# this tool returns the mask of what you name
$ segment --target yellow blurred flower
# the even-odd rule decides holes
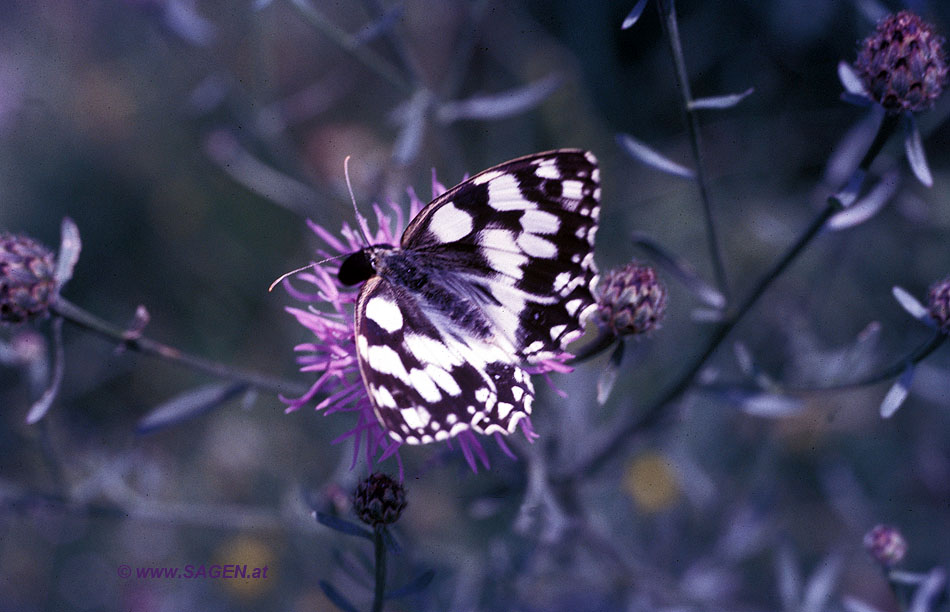
[[[237,598],[245,600],[255,599],[267,592],[276,581],[276,555],[268,544],[258,538],[239,536],[225,542],[218,550],[215,561],[222,569],[222,574],[225,578],[221,579],[219,586]]]
[[[655,513],[664,511],[670,508],[678,501],[681,492],[679,482],[675,470],[668,459],[658,452],[648,452],[633,458],[626,466],[623,483],[624,489],[633,500],[639,509],[648,513]]]

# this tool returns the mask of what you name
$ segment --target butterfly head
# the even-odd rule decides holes
[[[355,252],[348,256],[342,263],[337,274],[341,283],[346,286],[352,286],[367,280],[376,274],[378,257],[379,252],[393,249],[390,245],[375,245]]]

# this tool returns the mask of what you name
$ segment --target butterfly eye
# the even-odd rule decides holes
[[[355,285],[372,277],[375,273],[374,269],[367,250],[363,249],[352,254],[345,259],[341,265],[338,272],[338,278],[343,285],[350,286]]]

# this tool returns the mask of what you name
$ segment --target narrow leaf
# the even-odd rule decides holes
[[[189,390],[156,407],[138,421],[135,432],[140,435],[146,435],[181,423],[199,416],[219,406],[247,389],[246,383],[215,383]]]
[[[357,608],[352,604],[328,582],[321,580],[318,583],[320,588],[329,600],[338,608],[344,612],[359,612]]]
[[[755,393],[741,401],[741,409],[747,414],[754,416],[769,418],[780,418],[802,413],[804,405],[803,401],[797,398],[771,393]]]
[[[917,572],[911,572],[900,570],[893,570],[888,573],[888,578],[890,582],[904,586],[917,587],[927,581],[928,575]]]
[[[933,180],[923,147],[921,135],[915,119],[911,113],[905,113],[904,117],[905,137],[905,150],[908,162],[914,174],[921,183],[928,187],[932,187]]]
[[[859,168],[853,172],[846,185],[833,196],[840,204],[844,209],[852,206],[857,199],[864,185],[864,181],[866,177],[866,172]]]
[[[664,247],[645,234],[638,232],[633,232],[632,239],[634,244],[647,253],[649,257],[680,281],[692,293],[705,304],[716,309],[721,309],[725,306],[726,301],[722,294],[699,277],[698,273],[687,260],[673,254]]]
[[[622,31],[628,29],[634,25],[639,19],[645,7],[647,0],[639,0],[624,20],[621,26]]]
[[[320,523],[330,528],[345,534],[362,537],[372,541],[374,537],[373,532],[362,526],[338,517],[318,511],[314,513],[316,520]]]
[[[51,382],[40,398],[31,406],[26,418],[26,424],[33,425],[43,418],[58,395],[64,373],[65,363],[62,335],[63,318],[57,317],[53,322],[53,374]]]
[[[185,0],[168,0],[164,5],[166,23],[171,30],[185,41],[198,46],[208,46],[213,43],[217,35],[217,29],[212,21],[197,13],[195,9],[195,3]]]
[[[838,231],[859,225],[875,216],[893,197],[896,193],[899,185],[899,175],[894,171],[884,176],[880,182],[864,197],[857,201],[849,208],[832,216],[828,222],[828,227],[833,231]]]
[[[790,546],[782,545],[777,553],[775,561],[775,569],[777,576],[779,593],[785,611],[799,610],[801,586],[802,580],[794,553]]]
[[[836,555],[831,555],[825,558],[809,579],[805,589],[802,605],[802,612],[822,612],[826,607],[834,591],[840,576],[842,564],[842,558]]]
[[[878,132],[885,115],[883,107],[877,105],[845,133],[835,146],[833,151],[826,164],[824,175],[824,181],[830,185],[839,185],[853,178],[853,174],[859,170],[860,162]]]
[[[720,308],[696,308],[691,310],[690,317],[692,321],[699,323],[718,323],[725,320],[725,312]]]
[[[403,597],[419,592],[426,588],[434,579],[435,573],[433,570],[427,570],[418,576],[413,580],[404,586],[386,593],[385,599],[393,599]]]
[[[844,61],[840,61],[837,70],[839,79],[842,85],[847,92],[853,95],[867,97],[867,93],[862,79],[855,71],[851,64]]]
[[[600,405],[605,404],[617,380],[624,351],[624,343],[621,339],[617,344],[608,361],[604,369],[598,378],[597,387],[597,400]]]
[[[904,289],[895,285],[892,289],[892,295],[907,312],[913,317],[929,325],[933,325],[927,308],[920,303],[917,299]]]
[[[54,274],[57,284],[60,288],[72,277],[73,271],[79,257],[82,245],[78,228],[70,218],[67,217],[63,219],[61,226],[61,241]]]
[[[522,87],[491,95],[476,96],[463,100],[448,102],[441,105],[438,110],[438,119],[444,123],[449,123],[462,119],[478,119],[482,120],[506,118],[529,110],[537,106],[559,88],[563,80],[560,74],[553,73],[541,79]]]
[[[690,110],[709,109],[726,109],[731,108],[737,105],[744,99],[754,92],[754,88],[751,87],[740,93],[694,99],[690,101],[689,106]]]
[[[733,350],[740,372],[746,376],[753,376],[755,371],[755,363],[751,353],[746,344],[736,340],[733,345]]]
[[[694,171],[679,164],[669,159],[645,144],[626,134],[619,134],[617,137],[617,142],[626,152],[639,161],[658,170],[672,175],[692,179],[696,177]]]
[[[886,419],[892,417],[905,401],[909,394],[910,387],[912,383],[915,371],[915,367],[912,363],[908,363],[907,367],[899,378],[892,386],[882,401],[880,408],[880,413],[881,417]]]
[[[930,612],[936,608],[931,606],[942,593],[946,582],[946,573],[942,568],[938,567],[930,571],[926,579],[916,591],[910,606],[908,612]]]

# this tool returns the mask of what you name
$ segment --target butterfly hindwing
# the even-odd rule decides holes
[[[584,319],[595,306],[592,290],[597,278],[592,248],[599,210],[600,188],[596,161],[590,153],[578,150],[558,150],[516,159],[480,173],[437,197],[412,220],[402,237],[400,247],[374,246],[364,250],[375,274],[365,282],[357,301],[355,334],[359,368],[378,419],[394,439],[416,444],[445,439],[468,429],[481,433],[511,433],[531,411],[533,388],[529,376],[518,364],[552,358],[562,353],[565,344],[582,333]]]
[[[357,306],[356,331],[357,355],[362,376],[377,417],[394,439],[412,444],[427,443],[448,438],[468,429],[484,434],[513,432],[520,420],[530,414],[534,388],[528,375],[501,346],[471,334],[445,332],[446,319],[437,312],[428,312],[407,289],[391,283],[378,275],[365,282]]]

